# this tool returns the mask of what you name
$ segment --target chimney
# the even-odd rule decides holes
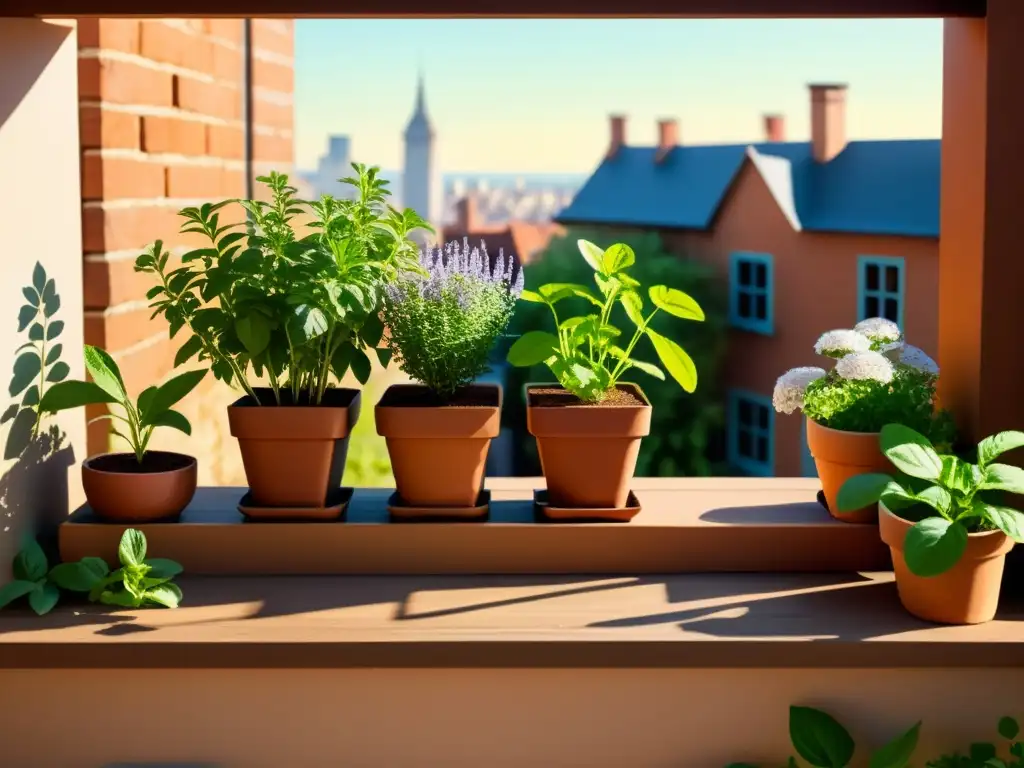
[[[610,142],[607,154],[607,158],[612,158],[617,154],[618,150],[626,145],[626,117],[622,115],[610,115]]]
[[[785,127],[784,116],[779,114],[766,114],[764,117],[764,131],[765,141],[771,143],[785,141]]]
[[[657,125],[658,129],[658,148],[655,159],[655,163],[661,163],[678,144],[678,122],[674,119],[663,119],[658,121]]]
[[[473,195],[469,194],[457,201],[456,208],[457,228],[461,231],[468,234],[476,231],[479,221],[477,200]]]
[[[836,157],[847,145],[846,126],[846,98],[847,86],[843,84],[811,84],[809,88],[811,97],[811,132],[813,155],[816,162],[825,163]]]

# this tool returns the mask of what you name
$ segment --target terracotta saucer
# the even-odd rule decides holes
[[[254,505],[248,491],[238,503],[238,511],[250,521],[292,522],[317,521],[328,521],[337,520],[343,517],[353,495],[353,488],[340,487],[328,493],[325,506],[316,508],[288,507],[263,507]]]
[[[396,491],[388,499],[387,508],[392,519],[396,521],[409,522],[440,522],[481,521],[486,520],[489,514],[489,507],[491,496],[490,491],[484,490],[479,495],[475,507],[427,507],[406,505]]]
[[[547,490],[535,490],[534,495],[534,504],[539,515],[548,520],[562,522],[630,522],[641,510],[640,503],[636,495],[631,491],[628,498],[626,507],[620,509],[568,508],[551,506],[547,503]]]

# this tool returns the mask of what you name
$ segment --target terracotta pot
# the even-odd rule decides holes
[[[326,390],[321,405],[275,405],[271,389],[256,389],[261,405],[254,403],[249,395],[228,406],[230,433],[238,439],[252,502],[261,507],[323,508],[329,491],[340,486],[346,460],[349,434],[359,415],[361,399],[359,390],[333,388]]]
[[[397,490],[404,504],[413,507],[436,507],[469,508],[476,506],[483,485],[487,456],[492,439],[499,434],[502,390],[499,385],[480,384],[466,387],[447,404],[438,404],[428,387],[412,384],[391,385],[375,408],[375,421],[378,434],[386,438]]]
[[[807,418],[807,438],[808,448],[814,460],[830,514],[837,520],[853,523],[875,523],[878,519],[878,505],[871,505],[854,511],[842,512],[838,510],[837,497],[840,489],[847,480],[857,475],[869,473],[894,473],[894,468],[879,448],[879,433],[846,432],[825,427]]]
[[[96,517],[107,522],[136,523],[177,518],[193,498],[197,484],[197,460],[193,457],[177,453],[158,451],[147,451],[141,464],[133,453],[109,453],[88,458],[82,465],[82,484],[87,501]]]
[[[640,388],[632,384],[619,384],[616,393],[599,405],[585,404],[557,385],[527,385],[527,430],[536,438],[540,460],[547,483],[547,500],[551,506],[564,508],[621,509],[626,507],[642,437],[650,433],[652,407]]]
[[[914,524],[897,516],[886,508],[884,504],[879,504],[879,521],[881,538],[890,548],[900,601],[908,612],[922,619],[943,624],[976,624],[993,620],[997,610],[1005,558],[1015,542],[1000,531],[991,531],[969,534],[967,547],[962,557],[954,567],[938,576],[926,577],[917,576],[908,570],[903,553],[905,535]]]

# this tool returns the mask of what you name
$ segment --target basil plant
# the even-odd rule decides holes
[[[626,244],[615,244],[604,250],[592,242],[580,239],[577,243],[582,256],[593,270],[597,292],[584,285],[557,283],[540,286],[536,291],[522,290],[521,300],[548,305],[551,311],[555,332],[530,331],[522,335],[509,349],[507,361],[515,367],[530,367],[544,362],[563,387],[584,402],[599,403],[629,370],[635,369],[663,381],[666,373],[660,367],[634,357],[639,342],[646,336],[668,374],[687,392],[696,391],[697,371],[692,359],[679,344],[654,330],[650,324],[659,311],[690,321],[704,321],[705,315],[697,301],[682,291],[662,285],[653,286],[646,292],[653,307],[647,307],[640,292],[641,284],[627,273],[635,261],[634,251]],[[589,314],[570,317],[561,316],[556,305],[570,298],[584,299],[591,307]],[[635,329],[627,337],[612,323],[611,313],[620,304]]]
[[[973,464],[952,455],[940,455],[923,435],[903,425],[889,424],[880,431],[880,445],[883,453],[898,471],[895,475],[872,473],[851,478],[840,489],[837,502],[840,511],[851,511],[879,502],[902,518],[914,523],[905,538],[904,555],[908,570],[921,577],[937,576],[954,567],[965,551],[970,533],[999,530],[1018,543],[1024,541],[1024,512],[992,502],[992,491],[1024,495],[1024,469],[995,461],[1002,453],[1024,446],[1024,432],[1008,431],[983,439],[977,447],[977,463]]]

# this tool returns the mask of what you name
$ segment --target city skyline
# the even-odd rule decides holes
[[[727,143],[761,139],[764,112],[785,114],[787,140],[805,140],[809,134],[808,81],[838,81],[850,84],[849,130],[851,139],[938,137],[941,118],[942,26],[939,20],[614,20],[561,20],[301,20],[296,23],[296,160],[299,168],[314,168],[330,133],[351,136],[353,159],[390,168],[401,168],[402,132],[412,113],[418,72],[424,72],[428,112],[437,132],[437,166],[444,175],[481,172],[586,173],[594,169],[607,145],[607,114],[617,112],[628,115],[628,141],[635,144],[653,144],[657,118],[678,117],[683,143]],[[372,73],[339,78],[339,72]]]

